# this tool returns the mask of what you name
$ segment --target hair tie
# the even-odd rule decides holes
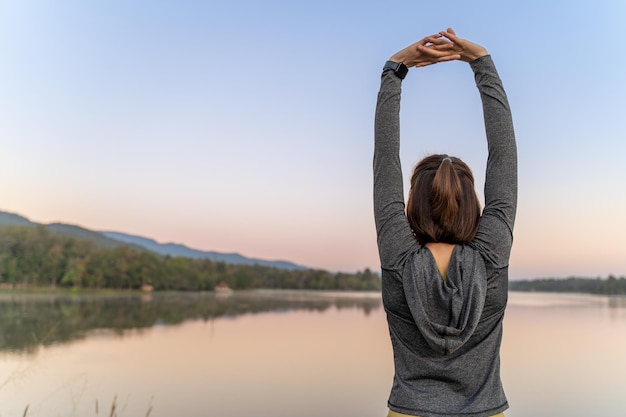
[[[447,157],[443,158],[441,162],[443,164],[447,159],[452,165],[452,161],[453,162],[451,158]]]

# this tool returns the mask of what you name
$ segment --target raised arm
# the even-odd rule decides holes
[[[374,170],[374,213],[381,266],[384,269],[393,269],[402,257],[416,242],[404,211],[405,207],[404,199],[402,171],[399,155],[400,140],[399,135],[399,118],[401,87],[401,79],[392,71],[384,71],[382,77],[376,109],[375,124],[375,142],[373,166]]]
[[[452,29],[440,33],[454,44],[454,50],[460,54],[462,61],[469,62],[475,75],[475,80],[482,100],[485,126],[488,145],[488,157],[485,184],[485,204],[478,233],[474,242],[497,269],[508,266],[517,201],[517,152],[511,112],[504,88],[491,58],[483,47],[457,37]]]
[[[391,69],[384,69],[376,108],[375,125],[374,176],[374,211],[381,265],[383,269],[393,269],[416,242],[405,214],[402,171],[399,157],[400,135],[399,113],[400,109],[401,81],[402,71],[395,71]],[[433,35],[419,41],[393,55],[389,61],[403,64],[407,67],[421,67],[435,63],[459,58],[459,54],[451,51],[453,45],[439,35]]]

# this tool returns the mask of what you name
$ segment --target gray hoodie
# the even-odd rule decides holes
[[[502,322],[507,301],[508,267],[517,197],[517,156],[512,120],[506,95],[490,55],[470,63],[482,100],[489,154],[487,164],[485,187],[485,203],[476,237],[469,245],[455,245],[448,269],[448,284],[443,280],[431,252],[415,240],[405,214],[402,171],[399,156],[399,119],[401,80],[390,70],[383,72],[376,111],[374,169],[374,210],[382,275],[382,292],[394,354],[395,375],[388,405],[395,412],[424,417],[459,416],[489,417],[509,408],[501,383],[499,353],[502,335]]]

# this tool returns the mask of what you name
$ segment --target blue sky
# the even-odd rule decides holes
[[[200,248],[269,259],[286,259],[309,266],[337,270],[378,269],[371,201],[371,162],[373,142],[373,114],[381,66],[391,54],[422,37],[451,26],[459,35],[486,46],[496,63],[511,102],[519,147],[520,199],[511,266],[511,277],[626,275],[626,163],[626,109],[625,2],[602,0],[594,2],[566,1],[540,2],[454,1],[437,4],[421,2],[304,2],[0,1],[0,208],[43,222],[62,221],[95,229],[123,231]],[[482,183],[486,152],[480,102],[468,64],[453,62],[411,71],[404,84],[402,108],[402,161],[407,177],[414,163],[428,153],[445,152],[464,158]]]

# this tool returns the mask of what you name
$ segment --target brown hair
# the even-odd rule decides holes
[[[469,243],[477,233],[480,216],[480,204],[474,188],[474,179],[470,168],[459,158],[439,154],[426,157],[417,164],[412,175],[407,206],[407,216],[411,227],[419,243],[440,242],[458,244]]]

